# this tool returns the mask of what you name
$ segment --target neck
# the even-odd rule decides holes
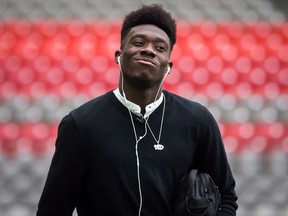
[[[141,113],[144,114],[145,112],[145,107],[155,101],[155,98],[158,91],[158,88],[141,89],[137,88],[132,88],[128,86],[124,86],[124,88],[126,99],[140,106],[141,108]],[[160,97],[162,90],[161,88],[157,96],[156,100]],[[120,84],[119,89],[120,91],[123,96],[123,92]]]

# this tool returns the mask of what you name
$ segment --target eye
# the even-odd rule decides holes
[[[160,52],[165,52],[166,51],[166,47],[163,45],[156,45],[156,50]]]
[[[136,40],[132,42],[133,45],[137,46],[141,46],[145,43],[141,40]]]

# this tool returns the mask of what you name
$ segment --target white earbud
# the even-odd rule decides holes
[[[120,64],[121,64],[121,59],[120,54],[117,58],[117,63]]]
[[[166,73],[169,74],[171,69],[169,65],[167,68],[167,69]]]

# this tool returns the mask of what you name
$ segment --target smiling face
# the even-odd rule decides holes
[[[125,82],[131,85],[136,85],[137,87],[150,88],[154,86],[159,86],[167,69],[168,66],[172,67],[172,64],[169,59],[170,59],[170,55],[171,47],[169,38],[165,32],[161,29],[154,25],[146,24],[133,27],[124,39],[121,46],[122,50],[117,52],[116,53],[116,57],[121,54],[121,67]]]

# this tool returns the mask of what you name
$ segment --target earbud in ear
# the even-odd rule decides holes
[[[169,74],[171,69],[169,65],[167,68],[167,69],[166,73]]]
[[[120,64],[121,64],[121,59],[120,54],[117,58],[117,63]]]

